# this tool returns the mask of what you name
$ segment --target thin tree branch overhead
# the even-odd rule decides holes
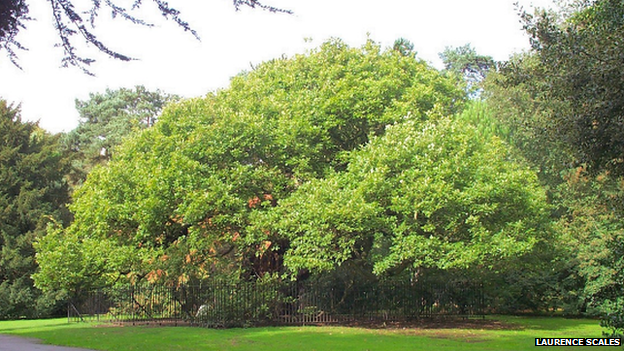
[[[54,28],[60,40],[55,46],[63,48],[62,67],[73,66],[80,68],[84,72],[92,75],[88,68],[95,60],[89,57],[82,56],[76,49],[75,35],[79,34],[86,43],[94,46],[101,52],[110,57],[125,61],[133,60],[133,58],[111,49],[109,45],[100,41],[94,31],[97,17],[101,14],[102,9],[109,10],[113,18],[119,17],[138,25],[154,26],[137,16],[132,12],[139,11],[144,4],[142,0],[135,0],[129,10],[113,0],[47,0],[50,4],[54,21]],[[26,29],[25,23],[31,19],[28,15],[28,0],[0,0],[0,51],[4,50],[12,63],[21,69],[19,65],[16,50],[27,50],[16,38],[17,34],[22,30]],[[150,0],[158,9],[163,17],[174,22],[185,31],[190,32],[196,39],[200,39],[198,34],[189,23],[183,20],[180,12],[166,1],[162,0]],[[257,8],[276,13],[284,13],[291,14],[291,11],[264,4],[256,0],[233,0],[233,5],[237,11],[244,7]],[[87,11],[79,11],[78,8],[90,7]]]

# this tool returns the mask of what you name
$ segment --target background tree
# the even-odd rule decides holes
[[[165,105],[169,102],[176,100],[177,96],[167,94],[159,90],[151,91],[142,86],[137,86],[133,89],[123,88],[115,90],[107,89],[105,93],[91,93],[87,101],[76,100],[76,107],[80,116],[79,125],[65,136],[63,142],[74,154],[74,164],[77,172],[75,182],[81,182],[89,171],[96,165],[110,161],[114,148],[118,145],[127,137],[134,132],[153,126]]]
[[[408,40],[404,38],[400,38],[395,40],[393,44],[392,49],[400,53],[404,56],[409,56],[416,57],[417,53],[414,51],[414,47],[413,43]]]
[[[500,72],[489,75],[486,85],[487,101],[494,110],[499,122],[509,128],[509,139],[539,169],[542,181],[548,187],[563,248],[560,259],[573,263],[568,276],[581,283],[576,291],[578,312],[597,314],[612,313],[605,323],[615,333],[624,331],[621,296],[624,292],[624,280],[617,272],[621,271],[622,228],[620,224],[624,217],[621,186],[624,174],[623,151],[622,96],[623,76],[620,68],[623,52],[619,43],[624,35],[623,24],[624,6],[621,1],[601,0],[578,3],[575,11],[547,12],[539,9],[535,14],[521,13],[525,28],[531,36],[532,52],[515,57],[501,66]]]
[[[569,111],[569,105],[567,101],[552,100],[549,96],[549,83],[542,79],[544,67],[536,56],[530,53],[514,55],[509,61],[500,63],[497,71],[490,72],[487,78],[483,83],[484,91],[483,95],[487,106],[495,120],[494,124],[506,131],[499,136],[515,147],[536,169],[542,183],[553,190],[562,182],[561,172],[570,168],[574,163],[575,158],[571,147],[561,137],[553,126],[552,121],[554,115],[563,111]]]
[[[63,48],[64,54],[62,61],[64,66],[72,65],[81,68],[86,74],[93,74],[86,68],[96,60],[78,54],[74,45],[73,37],[77,35],[106,55],[118,59],[126,61],[133,59],[109,48],[107,44],[100,41],[93,31],[98,16],[103,8],[111,12],[113,17],[119,17],[140,25],[153,26],[133,14],[145,4],[141,1],[134,1],[130,10],[112,1],[103,2],[96,0],[87,1],[71,0],[49,0],[54,20],[54,29],[58,34],[60,41],[59,46]],[[26,28],[25,23],[29,20],[27,0],[8,0],[0,2],[0,50],[4,49],[13,63],[17,65],[14,48],[24,49],[15,38],[19,31]],[[152,2],[166,19],[172,20],[184,30],[189,32],[199,39],[198,35],[187,22],[180,17],[180,12],[162,0],[152,0]],[[233,5],[237,10],[242,7],[261,8],[268,11],[290,13],[290,11],[263,4],[258,0],[233,0]]]
[[[478,54],[475,49],[470,46],[470,44],[458,47],[446,47],[444,51],[439,56],[443,61],[446,71],[453,73],[462,78],[467,83],[467,91],[471,94],[476,94],[478,88],[478,84],[484,80],[488,72],[495,67],[495,62],[492,57]]]
[[[533,15],[523,13],[524,27],[531,36],[531,41],[534,52],[543,68],[538,77],[549,86],[543,92],[550,100],[567,102],[569,108],[555,111],[551,118],[552,127],[574,152],[577,165],[586,164],[589,172],[598,173],[602,170],[608,170],[618,175],[624,175],[624,124],[622,120],[624,113],[624,99],[622,93],[624,82],[624,74],[620,68],[624,53],[624,48],[619,44],[624,38],[624,5],[621,1],[611,0],[591,1],[583,8],[562,22],[555,14],[543,11]]]
[[[44,234],[48,223],[68,224],[69,214],[65,207],[69,200],[68,187],[64,179],[69,165],[60,149],[57,136],[51,136],[35,124],[21,121],[18,108],[14,108],[4,100],[0,100],[0,206],[1,210],[0,215],[0,318],[44,317],[59,307],[55,292],[42,293],[33,287],[32,275],[36,268],[33,242]]]

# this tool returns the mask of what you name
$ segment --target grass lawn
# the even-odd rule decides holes
[[[311,350],[436,350],[535,350],[535,337],[601,337],[602,330],[596,320],[500,316],[488,318],[501,321],[505,329],[487,329],[478,326],[462,327],[388,329],[370,329],[346,327],[275,327],[215,330],[202,328],[182,327],[126,326],[121,327],[103,326],[81,323],[68,324],[66,319],[9,321],[0,321],[0,334],[8,334],[41,339],[44,343],[113,351],[146,350],[198,350],[240,350],[269,351],[290,350],[302,351]],[[538,350],[583,350],[597,347],[539,347]],[[622,350],[616,347],[609,347],[613,350]]]

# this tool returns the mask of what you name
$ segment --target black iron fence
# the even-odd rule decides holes
[[[466,283],[431,284],[407,282],[377,283],[357,286],[346,284],[279,282],[256,282],[236,283],[214,282],[200,286],[189,286],[171,287],[153,285],[133,286],[103,289],[91,292],[69,302],[68,317],[70,321],[136,322],[198,325],[212,327],[226,327],[260,325],[296,325],[326,323],[342,323],[352,321],[397,321],[436,316],[482,316],[484,308],[482,284]]]

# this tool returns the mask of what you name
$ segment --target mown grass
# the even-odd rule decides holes
[[[493,329],[457,327],[388,329],[371,329],[344,327],[274,327],[219,330],[189,327],[115,326],[78,323],[68,324],[66,319],[0,322],[0,334],[11,334],[26,337],[41,339],[44,343],[111,351],[158,350],[240,350],[269,351],[292,350],[302,351],[311,350],[435,350],[534,350],[534,338],[539,337],[601,337],[602,330],[596,320],[552,318],[518,317],[503,316],[489,318],[500,320],[506,329]],[[584,350],[592,347],[540,347],[540,350]]]

